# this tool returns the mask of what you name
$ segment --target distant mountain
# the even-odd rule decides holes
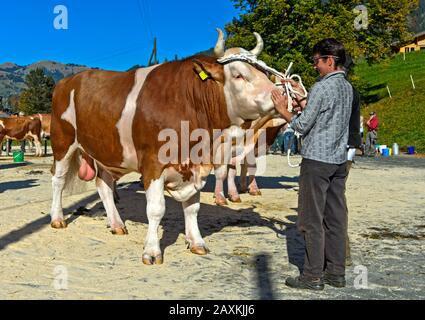
[[[20,66],[11,62],[0,64],[0,96],[6,97],[20,93],[25,87],[25,82],[24,84],[25,77],[30,71],[39,68],[43,69],[47,75],[51,75],[56,82],[64,78],[91,68],[85,66],[74,64],[64,64],[52,61],[41,61],[27,66]]]

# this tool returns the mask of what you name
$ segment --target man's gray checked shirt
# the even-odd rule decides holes
[[[303,135],[303,140],[301,152],[302,157],[305,158],[332,164],[341,164],[347,160],[347,148],[349,129],[349,121],[352,107],[353,91],[351,84],[345,78],[345,73],[342,71],[336,71],[325,76],[313,86],[308,96],[306,108],[299,116],[294,116],[290,124],[292,128]]]

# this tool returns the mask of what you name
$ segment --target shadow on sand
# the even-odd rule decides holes
[[[0,193],[2,193],[7,190],[15,190],[32,188],[40,185],[35,183],[39,180],[37,179],[29,179],[27,180],[14,181],[4,182],[0,182]]]
[[[201,203],[198,219],[200,231],[203,237],[207,237],[220,231],[227,226],[250,227],[266,227],[274,231],[279,238],[285,237],[286,239],[289,262],[300,267],[304,263],[300,259],[303,255],[303,242],[296,230],[295,224],[296,216],[287,216],[288,222],[260,216],[253,208],[241,209],[234,209]],[[137,182],[118,184],[118,191],[120,198],[117,207],[124,222],[129,221],[147,224],[146,209],[146,198],[138,180]],[[166,257],[166,248],[175,243],[181,233],[185,232],[184,214],[181,204],[170,197],[166,195],[166,213],[161,222],[164,231],[163,237],[160,241],[162,251]],[[96,192],[64,210],[67,224],[71,224],[83,214],[89,217],[105,216],[104,207]],[[0,250],[4,249],[11,244],[19,241],[31,234],[49,226],[50,222],[50,215],[45,215],[18,229],[12,231],[0,238]],[[268,263],[270,258],[266,253],[262,253],[256,257],[256,268],[258,275],[258,294],[260,299],[274,299],[273,289],[270,280]],[[280,178],[268,178],[272,186],[280,181]],[[97,200],[96,204],[90,209],[80,210]],[[134,210],[134,203],[137,203],[136,210]]]

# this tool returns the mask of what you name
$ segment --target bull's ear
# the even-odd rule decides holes
[[[194,67],[194,69],[201,79],[204,81],[210,78],[219,82],[224,83],[224,73],[222,65],[210,63],[209,62],[201,61],[197,59],[193,59],[195,60],[192,60]]]

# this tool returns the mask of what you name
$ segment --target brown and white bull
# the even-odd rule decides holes
[[[44,139],[48,139],[50,138],[50,134],[51,128],[50,130],[51,124],[51,114],[43,114],[37,113],[39,114],[34,114],[33,117],[36,117],[40,119],[41,123],[42,130],[41,131],[41,138]]]
[[[2,118],[0,121],[0,146],[4,138],[19,141],[28,139],[33,141],[35,145],[35,156],[42,156],[41,141],[41,121],[37,118],[29,116],[24,117],[18,117]]]
[[[224,182],[227,176],[228,193],[228,197],[231,202],[242,202],[236,184],[236,168],[237,162],[235,156],[231,161],[232,163],[227,166],[216,168],[215,173],[216,180],[214,196],[216,204],[222,206],[228,204],[224,194]],[[272,145],[280,129],[286,125],[286,120],[279,118],[274,118],[268,115],[254,121],[245,123],[244,125],[255,132],[258,133],[262,130],[265,135],[264,143],[266,144],[264,150],[265,150]],[[255,162],[249,164],[246,155],[240,165],[241,169],[240,178],[240,192],[244,193],[248,191],[251,196],[262,195],[255,178],[257,167]],[[258,156],[258,152],[259,134],[255,134],[254,142],[255,146],[253,146],[251,152],[254,152],[255,156]],[[249,178],[247,187],[247,173]]]
[[[115,234],[126,234],[127,230],[114,204],[113,189],[114,181],[130,172],[139,172],[142,176],[146,192],[148,228],[142,261],[146,264],[159,264],[163,261],[157,231],[165,211],[164,189],[176,200],[182,203],[185,219],[185,234],[191,252],[202,255],[209,252],[198,228],[197,217],[200,206],[200,193],[213,166],[210,162],[195,164],[190,160],[182,157],[177,164],[164,164],[159,157],[160,149],[166,143],[159,138],[164,129],[171,130],[182,136],[182,122],[187,122],[191,131],[198,129],[205,129],[212,138],[214,129],[227,130],[228,134],[236,134],[243,123],[275,112],[270,93],[275,87],[265,74],[245,62],[237,61],[221,65],[215,58],[198,55],[179,61],[168,62],[158,66],[126,72],[115,72],[94,70],[86,71],[58,82],[54,92],[51,128],[51,137],[54,161],[52,184],[53,194],[51,213],[51,226],[55,228],[66,228],[62,208],[62,192],[70,175],[75,175],[77,169],[79,177],[85,180],[96,179],[96,185],[106,211],[111,231]],[[224,41],[221,30],[215,51],[218,57],[233,52],[248,52],[241,48],[234,48],[224,51]],[[257,56],[263,47],[261,37],[256,33],[258,44],[251,52]],[[181,140],[178,147],[188,144],[191,148],[197,142]]]

